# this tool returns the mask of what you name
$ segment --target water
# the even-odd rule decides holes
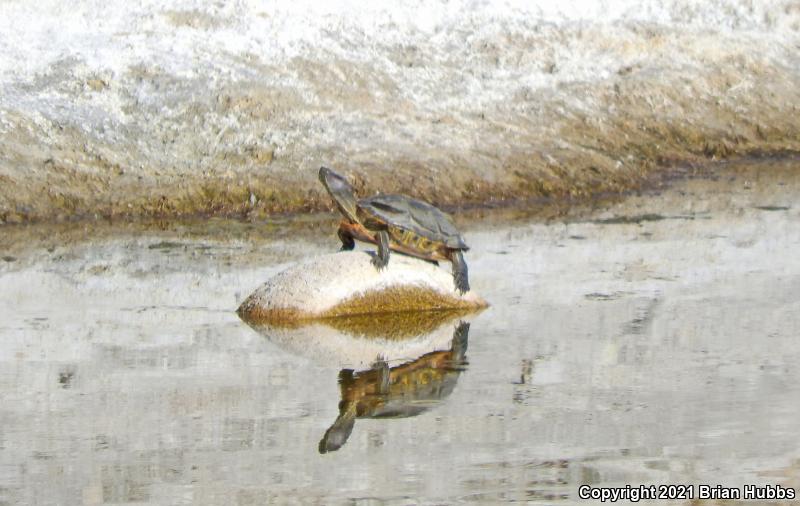
[[[359,358],[362,370],[341,373],[356,337],[325,348],[259,332],[238,319],[234,309],[259,284],[294,261],[338,248],[332,221],[321,220],[298,227],[283,222],[267,226],[213,221],[205,225],[163,224],[163,229],[132,226],[42,227],[3,230],[0,287],[0,504],[190,504],[337,503],[578,502],[578,485],[617,486],[659,483],[768,484],[800,487],[800,444],[796,435],[800,416],[800,296],[800,183],[795,162],[722,167],[715,178],[678,182],[673,189],[626,199],[565,220],[534,221],[489,213],[465,224],[472,286],[493,304],[482,313],[436,323],[440,329],[411,345],[394,335],[383,344],[408,351],[407,361],[394,357],[386,364],[363,364],[374,350]],[[361,416],[340,422],[353,428],[339,447],[320,454],[320,441],[340,417],[341,390],[362,401]],[[457,323],[469,322],[468,336],[452,341]]]

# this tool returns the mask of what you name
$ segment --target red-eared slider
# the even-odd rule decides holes
[[[335,452],[345,444],[352,432],[357,418],[399,418],[416,416],[432,408],[451,394],[461,373],[467,366],[466,354],[470,324],[461,321],[454,331],[450,349],[428,353],[412,361],[390,368],[385,360],[379,359],[371,369],[355,373],[349,369],[340,370],[339,379],[340,393],[339,414],[334,423],[328,428],[319,444],[319,453]]]
[[[325,167],[320,167],[319,179],[333,198],[344,219],[339,226],[338,235],[343,244],[342,250],[354,249],[354,239],[377,244],[378,252],[371,262],[380,270],[388,264],[390,249],[401,253],[431,261],[445,260],[451,262],[455,287],[462,294],[469,291],[468,270],[462,253],[469,249],[449,216],[430,204],[402,195],[380,195],[357,200],[353,188],[344,177]]]

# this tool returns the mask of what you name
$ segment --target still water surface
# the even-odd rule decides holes
[[[424,323],[417,337],[342,334],[322,344],[313,335],[263,331],[243,323],[233,311],[261,283],[293,262],[338,248],[332,221],[297,229],[280,223],[257,235],[224,221],[203,227],[169,224],[164,230],[117,227],[110,231],[13,229],[3,241],[0,292],[0,504],[189,504],[338,503],[577,502],[578,485],[617,486],[658,483],[767,484],[800,487],[800,335],[800,182],[797,163],[725,168],[716,179],[681,182],[671,190],[610,203],[579,219],[540,221],[478,217],[463,224],[473,287],[493,305],[482,313]],[[376,342],[391,349],[387,361],[371,361]]]

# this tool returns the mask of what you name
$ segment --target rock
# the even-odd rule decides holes
[[[372,253],[360,252],[342,252],[323,256],[293,266],[269,280],[246,299],[238,309],[240,316],[247,321],[287,323],[342,316],[415,311],[480,309],[488,306],[487,302],[473,291],[461,295],[455,290],[451,273],[443,268],[418,259],[396,254],[392,255],[386,268],[379,272],[371,263]]]
[[[415,359],[431,352],[450,349],[455,329],[468,318],[464,310],[452,311],[430,311],[402,313],[392,313],[393,318],[386,315],[348,316],[313,321],[295,325],[249,322],[251,327],[273,344],[288,352],[308,359],[315,363],[356,370],[368,369],[380,358],[392,366]]]

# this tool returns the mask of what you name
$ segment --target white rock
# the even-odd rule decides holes
[[[360,252],[342,252],[318,257],[304,263],[295,265],[272,278],[254,292],[239,308],[240,314],[251,319],[272,319],[276,315],[281,319],[304,319],[362,313],[430,309],[482,308],[489,304],[472,290],[461,296],[455,289],[451,272],[427,262],[398,254],[391,255],[387,268],[379,271],[371,264],[371,253]],[[371,311],[362,307],[355,308],[343,306],[366,296],[375,303]],[[419,297],[412,301],[397,296],[397,289],[415,291]],[[426,307],[426,294],[435,302]]]

